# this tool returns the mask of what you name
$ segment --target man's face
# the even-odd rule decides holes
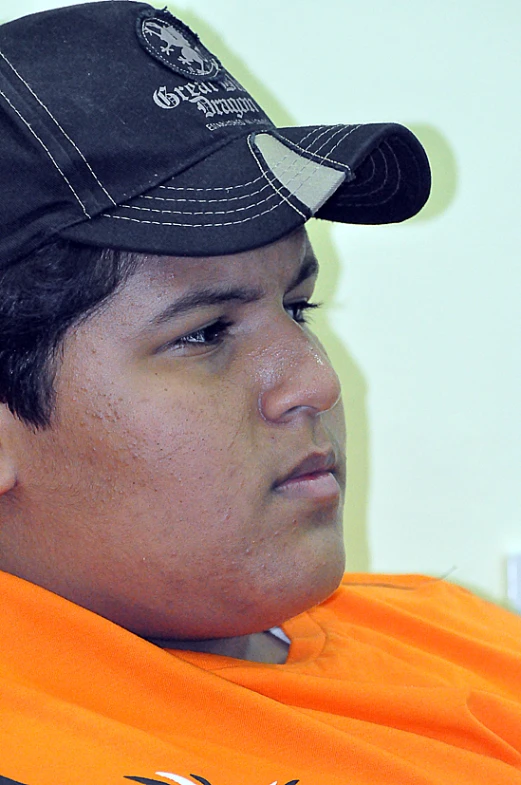
[[[4,498],[0,567],[52,590],[144,636],[160,638],[211,638],[246,634],[268,628],[324,599],[336,588],[344,567],[341,516],[344,464],[344,426],[337,379],[320,345],[301,321],[315,284],[316,264],[304,231],[269,246],[243,254],[213,258],[147,258],[108,305],[68,333],[56,385],[56,410],[53,428],[35,433],[12,418],[9,441],[16,468],[17,484]]]

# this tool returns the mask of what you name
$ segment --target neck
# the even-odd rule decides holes
[[[151,643],[166,649],[195,651],[230,657],[235,659],[274,664],[282,664],[286,662],[288,651],[288,645],[268,632],[262,632],[249,635],[227,638],[203,640],[177,640],[149,639]]]

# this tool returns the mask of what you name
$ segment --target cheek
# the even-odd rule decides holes
[[[190,391],[165,387],[158,389],[148,385],[147,394],[125,397],[117,392],[86,401],[81,418],[74,417],[76,464],[80,483],[87,476],[89,487],[93,488],[93,480],[103,484],[105,495],[126,506],[126,496],[131,495],[133,505],[166,510],[174,505],[180,516],[207,515],[213,509],[215,517],[229,517],[233,504],[248,504],[258,492],[256,485],[248,492],[248,479],[258,470],[255,420],[248,408],[245,394],[236,388],[222,388],[213,394],[206,389]],[[81,471],[88,465],[88,472]]]

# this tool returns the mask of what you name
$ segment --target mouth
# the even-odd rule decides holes
[[[337,476],[337,461],[333,449],[326,452],[315,452],[307,456],[285,475],[274,483],[272,487],[273,491],[289,499],[298,499],[330,502],[338,499],[341,493],[341,488]]]

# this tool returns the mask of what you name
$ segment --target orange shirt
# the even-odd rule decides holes
[[[446,582],[418,576],[349,575],[330,600],[282,625],[292,642],[285,665],[266,665],[201,653],[165,651],[98,616],[36,586],[0,572],[0,785],[124,785],[129,783],[195,785],[417,785],[514,785],[521,782],[521,619]]]

